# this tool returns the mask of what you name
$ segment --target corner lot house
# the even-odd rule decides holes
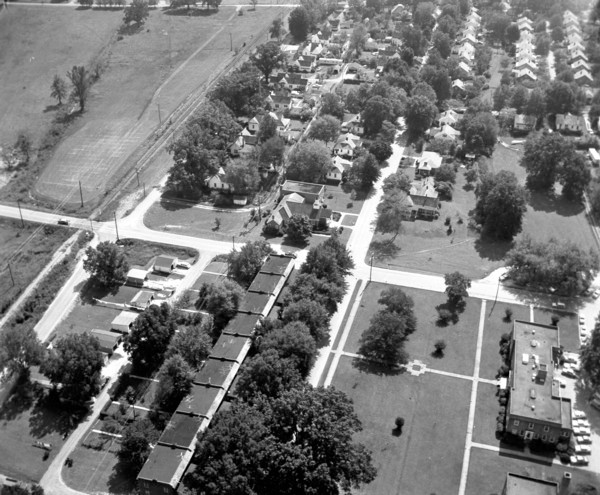
[[[159,273],[170,274],[175,267],[178,261],[176,257],[161,255],[156,258],[154,265],[154,271]]]

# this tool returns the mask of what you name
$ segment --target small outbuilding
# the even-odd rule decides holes
[[[133,268],[128,271],[126,280],[126,284],[131,286],[138,287],[143,287],[144,283],[146,280],[148,274],[146,270],[138,268]]]
[[[154,292],[150,291],[142,290],[135,295],[130,302],[130,305],[140,310],[144,310],[151,304],[154,299]]]
[[[163,255],[159,255],[156,259],[154,263],[154,271],[161,273],[170,274],[176,266],[178,259],[175,257]]]
[[[91,335],[97,338],[100,344],[100,351],[109,355],[110,356],[114,351],[117,347],[121,341],[122,335],[118,333],[100,329],[91,329]]]
[[[136,320],[139,314],[135,312],[129,311],[122,311],[111,323],[111,329],[124,334],[128,334],[134,321]]]

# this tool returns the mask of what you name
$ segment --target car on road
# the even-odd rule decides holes
[[[286,251],[288,252],[284,252],[284,255],[295,259],[296,257],[297,259],[297,255],[294,252],[290,251]]]
[[[590,455],[591,453],[591,449],[589,445],[585,445],[577,444],[575,447],[575,451],[576,455]]]
[[[588,465],[589,463],[589,457],[581,455],[574,455],[570,457],[570,463],[573,465]]]
[[[65,218],[60,218],[57,223],[59,224],[57,225],[69,225],[69,220]]]

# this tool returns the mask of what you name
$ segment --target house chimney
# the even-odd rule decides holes
[[[573,475],[569,472],[564,472],[563,476],[561,480],[558,495],[568,495],[570,482]]]

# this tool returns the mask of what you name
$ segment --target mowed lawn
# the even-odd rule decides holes
[[[487,495],[501,492],[505,482],[507,472],[561,482],[560,481],[565,471],[570,472],[573,476],[570,485],[573,490],[578,484],[586,483],[596,486],[600,486],[600,476],[585,470],[571,466],[551,465],[536,463],[521,459],[501,455],[495,452],[474,448],[471,452],[466,491],[466,495]],[[446,493],[444,490],[438,493]]]
[[[0,218],[0,317],[7,311],[9,307],[19,295],[31,282],[49,262],[59,247],[73,234],[75,230],[26,222],[23,229],[19,220]],[[10,273],[15,280],[13,284]],[[10,261],[10,272],[7,266]]]
[[[577,315],[573,313],[558,311],[540,308],[535,308],[534,313],[534,321],[538,323],[552,325],[552,316],[557,316],[560,318],[557,324],[560,331],[560,342],[566,351],[570,351],[572,352],[579,351],[580,347],[578,321]]]
[[[437,322],[437,314],[436,307],[445,304],[446,300],[445,294],[402,287],[403,291],[412,298],[415,303],[414,311],[417,319],[417,330],[408,337],[405,348],[409,355],[409,360],[419,360],[425,363],[429,368],[471,376],[473,372],[481,305],[481,300],[468,298],[465,311],[459,314],[459,319],[455,324],[450,323],[446,326],[440,326]],[[360,336],[368,328],[370,320],[379,309],[384,309],[377,302],[382,291],[392,286],[372,282],[366,289],[360,301],[360,307],[353,322],[349,336],[344,348],[346,352],[358,353]],[[441,359],[433,355],[434,345],[437,340],[445,340],[447,345],[444,355]]]
[[[371,371],[360,371],[354,366],[352,358],[344,356],[340,361],[333,380],[333,386],[343,391],[353,399],[355,411],[363,424],[363,430],[355,436],[356,440],[366,445],[373,453],[373,462],[378,472],[375,481],[355,492],[367,494],[442,494],[458,492],[466,433],[471,382],[450,377],[428,374],[417,377],[406,374],[387,374],[375,368]],[[397,416],[405,417],[405,425],[399,437],[394,430],[394,421]]]
[[[31,134],[36,147],[46,128],[54,117],[53,107],[57,102],[50,95],[50,86],[55,73],[66,79],[66,73],[74,65],[87,65],[109,42],[121,23],[123,16],[122,11],[95,10],[78,10],[74,8],[26,6],[15,4],[13,8],[5,9],[0,13],[0,73],[2,77],[0,93],[0,127],[3,131],[0,144],[13,144],[19,131],[24,130]]]

